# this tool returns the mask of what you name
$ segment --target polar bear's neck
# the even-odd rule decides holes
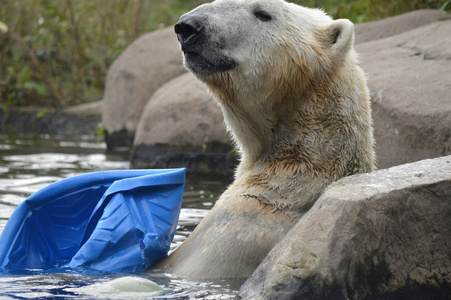
[[[374,158],[364,149],[372,149],[372,141],[371,120],[368,96],[368,92],[365,87],[365,76],[354,61],[333,72],[321,81],[305,85],[299,84],[271,85],[263,84],[259,86],[240,85],[238,79],[231,83],[233,77],[223,77],[216,83],[206,83],[222,109],[226,124],[242,154],[241,162],[251,167],[259,160],[270,161],[284,157],[289,157],[288,153],[295,153],[304,155],[321,165],[327,164],[321,160],[337,155],[337,145],[343,144],[340,139],[352,140],[358,148],[352,151],[362,151],[369,162]],[[297,164],[296,160],[291,161],[287,159],[285,163]],[[355,74],[354,78],[349,78],[346,74]],[[359,135],[352,133],[358,128]],[[361,144],[366,147],[360,149]]]
[[[256,107],[252,109],[249,107],[231,107],[227,105],[221,105],[226,125],[234,138],[236,143],[239,148],[243,158],[247,158],[255,161],[263,152],[267,145],[271,144],[272,136],[272,130],[276,121],[273,115],[264,107]]]
[[[252,88],[240,86],[227,89],[224,84],[215,85],[209,84],[209,88],[219,104],[222,110],[227,128],[232,135],[241,153],[242,161],[254,162],[267,152],[267,149],[273,144],[276,139],[277,129],[281,123],[292,123],[295,116],[294,112],[300,109],[298,106],[303,102],[300,95],[296,97],[295,102],[292,94],[289,99],[269,90],[263,85]],[[284,101],[284,105],[279,105]],[[287,102],[292,102],[287,106]]]
[[[266,91],[260,88],[252,89],[239,87],[231,88],[225,88],[224,84],[207,84],[210,90],[220,107],[224,116],[224,121],[236,144],[241,153],[242,159],[256,160],[263,152],[267,145],[271,143],[273,136],[272,132],[276,122],[277,124],[276,116],[270,104],[275,100],[266,97]]]

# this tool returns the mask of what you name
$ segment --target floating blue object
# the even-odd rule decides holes
[[[185,169],[167,169],[163,170],[127,170],[98,172],[80,175],[58,181],[36,192],[19,205],[10,218],[0,238],[0,268],[13,270],[28,269],[51,269],[63,266],[73,268],[79,267],[101,271],[114,272],[141,272],[148,268],[157,260],[167,254],[175,232],[181,208],[185,177]]]

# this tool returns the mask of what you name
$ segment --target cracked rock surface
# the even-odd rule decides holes
[[[448,299],[451,291],[451,156],[426,160],[374,172],[346,177],[330,185],[308,213],[297,223],[287,235],[269,254],[241,289],[239,295],[244,299]]]
[[[390,37],[358,44],[356,48],[360,55],[361,64],[368,75],[372,99],[373,118],[376,143],[376,150],[379,168],[384,168],[409,162],[451,154],[451,20],[445,20],[431,23]]]

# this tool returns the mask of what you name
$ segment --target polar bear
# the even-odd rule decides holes
[[[302,7],[282,0],[218,0],[203,5],[183,15],[174,28],[181,46],[185,67],[206,85],[223,112],[226,125],[242,156],[233,182],[187,240],[158,266],[176,274],[198,276],[209,278],[248,277],[272,248],[307,211],[330,183],[347,175],[373,171],[375,158],[369,95],[365,75],[359,66],[353,46],[354,36],[354,25],[346,19],[333,20],[321,10]]]

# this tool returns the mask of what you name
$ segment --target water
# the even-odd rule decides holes
[[[2,232],[7,221],[16,207],[32,193],[58,180],[83,173],[116,169],[125,169],[129,168],[128,155],[114,154],[106,154],[106,145],[94,137],[52,137],[45,135],[38,136],[16,135],[0,135],[0,232]],[[146,273],[139,276],[152,280],[164,288],[163,294],[158,296],[144,292],[140,293],[130,292],[112,293],[108,285],[114,279],[124,276],[119,274],[100,275],[72,273],[68,272],[59,274],[42,274],[42,272],[32,272],[28,275],[0,275],[0,299],[9,299],[146,299],[233,299],[242,281],[241,279],[224,281],[192,281],[169,274]],[[178,228],[170,251],[186,239],[203,217],[208,213],[215,201],[225,188],[222,184],[215,183],[194,185],[187,183]]]

